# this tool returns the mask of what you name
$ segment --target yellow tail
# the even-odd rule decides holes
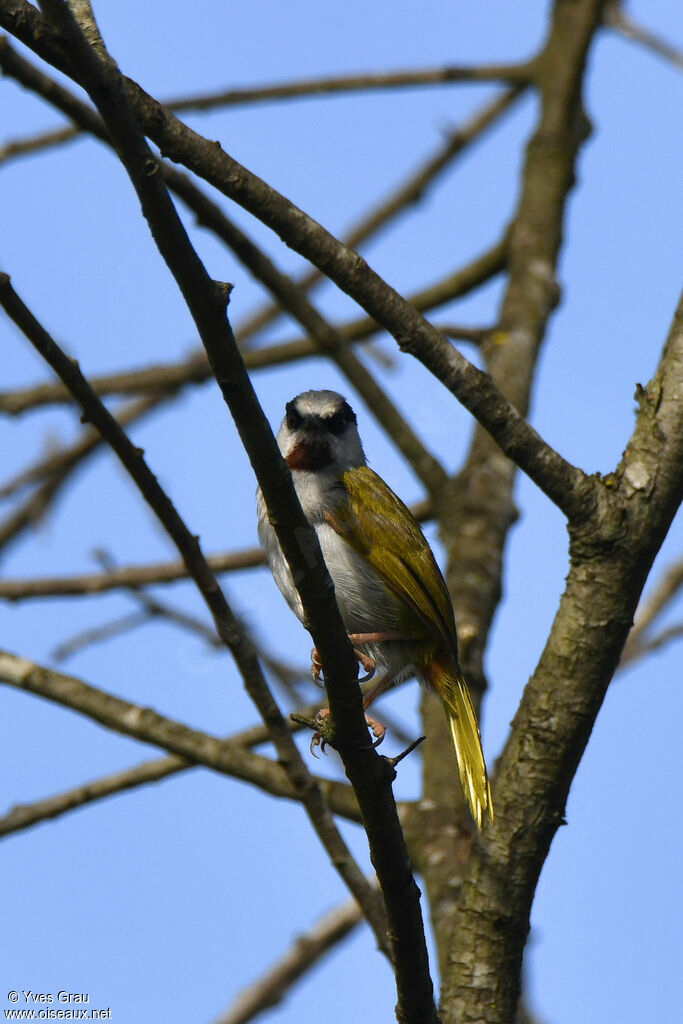
[[[484,759],[476,716],[465,681],[461,675],[434,663],[432,670],[432,682],[444,705],[457,762],[463,793],[477,827],[481,830],[484,813],[493,822],[494,817],[491,790]]]

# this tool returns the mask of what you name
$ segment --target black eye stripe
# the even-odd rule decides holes
[[[318,417],[313,414],[313,419],[317,419],[320,424],[331,433],[335,435],[340,435],[350,423],[356,423],[356,416],[348,403],[344,401],[334,414]],[[291,430],[296,430],[302,427],[310,417],[302,414],[299,410],[297,403],[298,399],[294,399],[285,405],[287,427]]]
[[[356,417],[348,403],[344,402],[340,409],[331,416],[324,419],[323,422],[328,429],[334,434],[338,434],[342,433],[348,424],[356,421]]]
[[[297,429],[302,424],[303,419],[296,406],[296,400],[292,400],[285,405],[287,427],[291,430]]]

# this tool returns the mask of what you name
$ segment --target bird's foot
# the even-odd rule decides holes
[[[381,723],[366,713],[365,718],[366,723],[371,730],[374,737],[373,747],[379,746],[385,737],[386,731],[386,727]],[[323,737],[320,731],[316,731],[311,738],[310,747],[311,754],[317,758],[316,750],[319,746],[321,753],[326,753],[326,741]],[[331,712],[327,707],[319,710],[315,716],[315,722],[322,726]]]

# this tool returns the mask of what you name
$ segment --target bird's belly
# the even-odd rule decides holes
[[[415,644],[415,636],[423,628],[419,620],[413,621],[414,617],[407,605],[394,595],[385,582],[363,558],[325,522],[318,521],[315,526],[322,553],[334,584],[337,603],[347,632],[357,634],[384,632],[400,634],[406,638],[361,645],[363,650],[374,660],[380,670],[395,678],[405,674],[412,674],[421,644]],[[292,610],[303,621],[303,609],[288,566],[278,542],[273,528],[266,517],[264,508],[260,506],[259,535],[267,556],[275,582]]]
[[[324,558],[334,584],[337,602],[348,633],[393,632],[401,630],[406,614],[406,606],[393,593],[388,586],[363,557],[359,554],[327,523],[316,524],[316,530]]]

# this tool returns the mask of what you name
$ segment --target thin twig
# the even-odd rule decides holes
[[[358,907],[351,900],[334,908],[317,921],[310,929],[296,939],[290,949],[253,983],[239,993],[230,1007],[216,1019],[215,1024],[246,1024],[264,1011],[280,1004],[296,982],[354,930],[362,920]]]
[[[52,657],[60,663],[87,647],[118,637],[131,630],[148,623],[153,619],[160,619],[190,632],[199,637],[212,649],[224,650],[223,642],[214,629],[200,618],[159,600],[142,591],[136,586],[127,587],[128,595],[140,605],[140,610],[117,618],[99,626],[82,631],[62,643],[52,651]],[[242,627],[248,634],[262,664],[277,680],[290,697],[297,700],[296,684],[310,681],[308,670],[302,667],[297,668],[268,652],[242,621]],[[108,558],[105,567],[110,571],[114,570],[113,564]]]
[[[624,13],[619,2],[613,2],[606,5],[603,17],[604,23],[626,38],[635,42],[645,47],[672,64],[680,70],[683,70],[683,51],[678,48],[668,41],[645,27],[640,25]]]
[[[90,646],[98,644],[121,635],[148,623],[153,616],[151,611],[143,609],[116,618],[102,625],[84,630],[62,642],[52,650],[51,656],[56,662],[61,663]]]
[[[652,590],[638,608],[629,639],[640,636],[647,631],[683,588],[683,558],[679,558],[668,566]]]
[[[325,79],[313,79],[279,85],[229,90],[163,101],[174,111],[205,110],[225,106],[299,98],[314,98],[326,95],[364,90],[395,89],[454,83],[465,81],[499,81],[515,83],[508,92],[521,92],[529,82],[524,73],[524,65],[499,65],[490,69],[509,72],[489,78],[485,75],[486,67],[433,69],[424,71],[398,72],[369,75],[339,76]],[[22,138],[9,141],[0,147],[0,163],[16,157],[36,153],[74,140],[81,136],[83,129],[77,126],[50,130]],[[458,70],[464,75],[470,74],[473,78],[455,77]]]
[[[683,559],[678,559],[668,566],[658,581],[639,606],[635,616],[633,625],[621,656],[620,668],[660,648],[678,637],[680,627],[675,626],[661,631],[652,638],[647,635],[657,621],[668,608],[683,589]]]
[[[452,66],[423,70],[410,70],[374,73],[363,73],[303,79],[297,81],[252,87],[244,87],[189,97],[172,98],[166,101],[166,106],[177,112],[212,109],[216,107],[261,102],[269,102],[295,98],[313,98],[327,95],[360,91],[391,90],[467,82],[496,82],[516,85],[527,84],[530,80],[531,72],[528,64],[483,64],[471,66]]]
[[[0,164],[19,157],[32,154],[61,145],[78,137],[81,133],[70,127],[42,132],[31,136],[10,140],[0,146]],[[1,46],[4,40],[0,40]]]
[[[0,551],[4,550],[28,529],[36,526],[53,506],[57,497],[77,469],[81,468],[87,459],[99,450],[103,440],[97,431],[86,429],[72,445],[63,448],[42,459],[4,486],[3,492],[11,494],[20,487],[35,480],[42,480],[32,492],[0,522]],[[115,415],[119,425],[129,425],[138,421],[156,408],[160,401],[159,396],[153,395],[128,404]]]
[[[633,662],[657,651],[683,636],[683,623],[678,623],[661,631],[650,638],[640,638],[633,642],[629,640],[625,645],[619,664],[619,668],[630,666]]]
[[[496,328],[475,328],[458,325],[448,325],[436,324],[435,327],[439,332],[445,336],[456,340],[465,341],[478,346],[482,344],[493,332]]]
[[[102,593],[117,589],[157,584],[168,584],[191,577],[187,567],[181,560],[146,565],[122,567],[109,572],[38,578],[31,580],[0,580],[0,599],[17,601],[34,598],[61,596],[82,596]],[[265,557],[261,548],[255,547],[238,551],[206,556],[207,563],[213,573],[218,574],[265,566]]]

